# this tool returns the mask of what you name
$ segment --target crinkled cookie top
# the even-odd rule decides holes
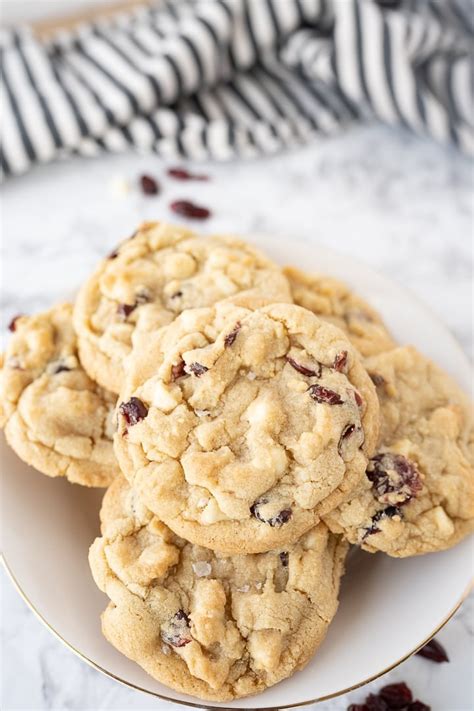
[[[350,542],[359,544],[370,552],[381,550],[393,556],[402,557],[444,549],[453,545],[474,529],[474,475],[472,449],[473,433],[472,405],[454,382],[438,367],[411,347],[401,347],[367,360],[366,365],[377,387],[381,409],[381,423],[380,444],[376,455],[371,459],[359,494],[324,518],[332,529],[345,535]]]
[[[192,544],[178,537],[141,504],[123,479],[118,478],[106,493],[102,510],[102,535],[91,547],[89,561],[97,586],[110,597],[111,602],[102,617],[103,631],[108,640],[124,654],[138,663],[153,677],[175,689],[206,699],[227,700],[258,692],[288,676],[307,661],[321,642],[336,611],[339,585],[348,546],[321,524],[308,531],[293,547],[255,555],[229,557]]]
[[[289,280],[292,296],[295,303],[311,311],[320,317],[336,325],[345,332],[353,344],[363,356],[370,356],[390,350],[395,346],[394,342],[380,316],[374,309],[342,282],[326,276],[309,274],[293,267],[286,267],[283,271]]]
[[[144,503],[175,531],[192,542],[229,553],[260,552],[295,540],[358,485],[375,446],[378,432],[378,404],[373,384],[360,363],[358,354],[341,331],[298,306],[279,303],[254,310],[222,303],[213,308],[186,311],[169,326],[135,347],[126,384],[119,398],[118,431],[115,438],[115,450],[124,473],[143,498]]]
[[[90,376],[113,392],[119,393],[124,375],[123,361],[130,353],[134,332],[148,332],[168,323],[184,309],[209,306],[223,299],[250,298],[262,301],[291,301],[288,282],[279,268],[259,252],[235,237],[225,236],[200,237],[181,227],[158,223],[146,223],[103,262],[85,284],[78,295],[74,313],[74,324],[78,334],[81,359]]]
[[[93,486],[107,486],[118,470],[112,447],[114,406],[116,398],[92,381],[83,370],[78,358],[76,337],[72,325],[72,305],[63,304],[44,313],[30,317],[22,316],[15,320],[13,326],[14,331],[4,355],[0,375],[0,416],[7,440],[20,458],[49,476],[65,476],[73,482]]]

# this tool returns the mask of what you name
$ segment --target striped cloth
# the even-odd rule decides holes
[[[28,28],[1,32],[2,67],[1,162],[3,175],[20,174],[34,165],[73,154],[92,155],[102,151],[121,151],[131,148],[156,152],[166,158],[225,159],[266,154],[310,140],[315,133],[332,134],[352,122],[373,117],[456,146],[466,153],[473,153],[472,52],[474,29],[474,0],[162,0],[131,14],[80,27],[42,45]]]

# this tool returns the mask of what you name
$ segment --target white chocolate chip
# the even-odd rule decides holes
[[[199,561],[192,564],[193,570],[197,577],[207,577],[212,571],[211,564],[205,561]]]
[[[250,371],[249,371],[247,375],[248,380],[252,380],[251,381],[255,380],[257,376],[254,372]]]
[[[155,385],[152,402],[153,406],[166,413],[171,412],[177,405],[182,398],[179,387],[172,385],[167,386],[158,380]]]

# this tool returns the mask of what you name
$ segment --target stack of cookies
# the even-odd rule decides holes
[[[349,543],[400,558],[445,549],[456,543],[474,529],[473,425],[470,402],[448,376],[412,347],[396,345],[376,312],[339,281],[278,266],[243,241],[227,237],[199,237],[184,228],[148,222],[103,261],[81,289],[74,305],[60,305],[41,315],[15,319],[0,373],[0,417],[8,442],[20,458],[48,476],[64,476],[79,485],[107,487],[101,510],[101,534],[89,551],[93,578],[110,601],[102,617],[103,633],[114,646],[164,684],[203,699],[223,701],[258,693],[303,667],[321,643],[337,609],[339,587]]]

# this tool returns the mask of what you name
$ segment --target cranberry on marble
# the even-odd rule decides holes
[[[207,219],[211,214],[210,210],[204,207],[198,205],[187,200],[178,200],[170,203],[170,209],[177,214],[192,219]]]
[[[152,176],[148,175],[142,175],[140,178],[140,184],[142,191],[145,195],[154,195],[158,194],[160,189],[158,183]]]
[[[412,693],[408,686],[403,682],[390,684],[385,686],[378,692],[380,697],[387,703],[390,709],[403,709],[411,703],[413,699]]]
[[[444,648],[436,639],[432,639],[423,647],[416,654],[437,663],[449,662],[448,656]]]
[[[191,172],[184,168],[179,167],[169,168],[167,172],[169,176],[182,181],[190,180],[205,181],[209,180],[209,176],[202,174],[195,174]]]

